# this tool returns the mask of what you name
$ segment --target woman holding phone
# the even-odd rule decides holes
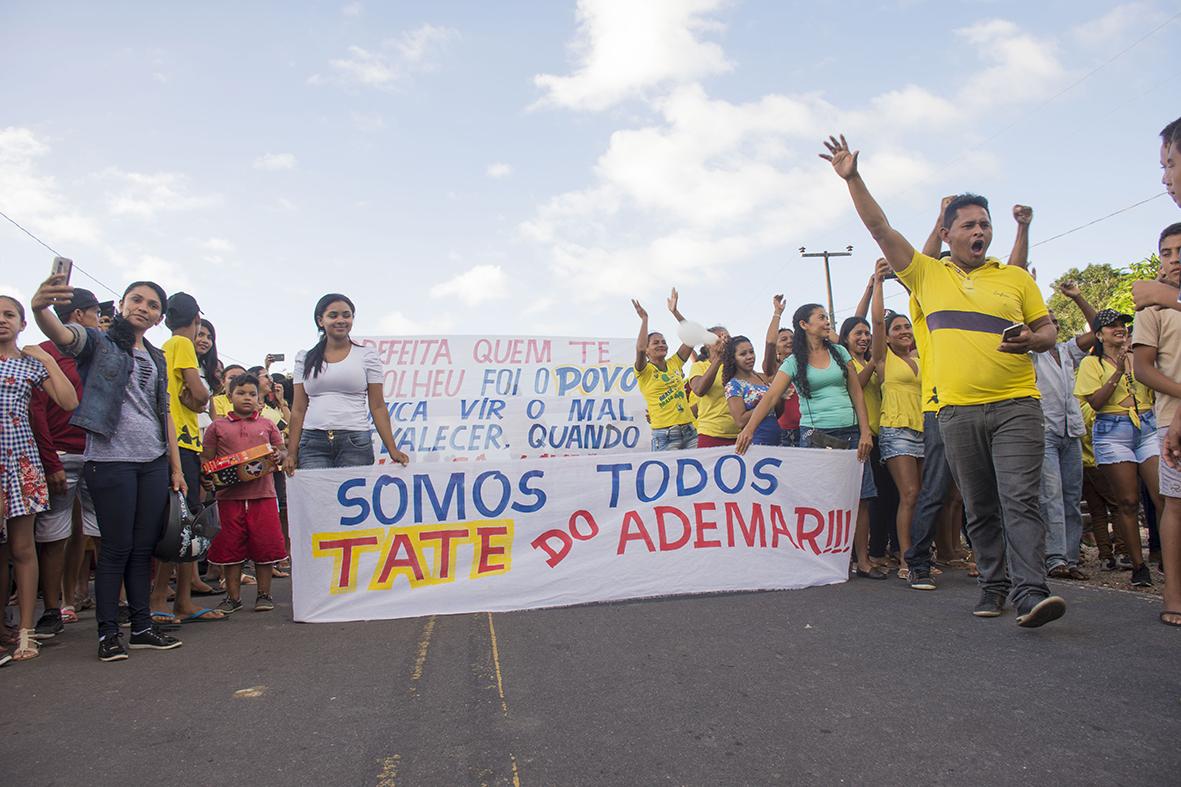
[[[76,358],[84,386],[82,401],[70,422],[87,431],[83,474],[94,503],[102,538],[95,583],[100,661],[126,660],[118,619],[120,587],[125,587],[131,618],[130,648],[168,650],[181,646],[179,639],[160,632],[151,619],[149,603],[151,560],[169,506],[169,490],[187,493],[169,401],[167,368],[163,352],[148,342],[144,335],[163,320],[167,295],[155,282],[137,281],[126,287],[111,328],[106,332],[73,324],[63,325],[50,306],[71,301],[73,291],[61,277],[52,277],[41,286],[31,301],[39,329],[65,353]]]

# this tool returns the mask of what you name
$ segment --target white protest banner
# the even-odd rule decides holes
[[[300,470],[287,482],[296,621],[333,622],[483,611],[503,611],[678,594],[741,590],[798,588],[846,580],[862,472],[854,451],[754,447],[743,457],[726,448],[537,460]]]
[[[561,337],[473,336],[423,336],[415,337],[370,337],[359,340],[375,349],[383,364],[383,391],[398,448],[410,455],[413,464],[426,461],[536,458],[587,453],[612,453],[650,449],[651,432],[645,417],[646,405],[638,389],[634,368],[635,340]],[[388,460],[388,453],[374,435],[380,463]]]

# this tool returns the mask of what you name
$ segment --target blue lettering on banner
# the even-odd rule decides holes
[[[671,474],[668,465],[658,460],[649,460],[640,464],[636,473],[636,496],[642,502],[651,502],[661,498],[668,489]],[[654,492],[646,493],[645,488],[645,478],[648,474],[648,470],[654,467],[660,469],[660,481]]]
[[[568,418],[569,421],[633,421],[634,418],[626,414],[626,400],[621,398],[615,399],[610,398],[602,399],[585,399],[573,398],[571,402]]]
[[[560,450],[583,449],[603,450],[621,447],[632,448],[637,447],[640,437],[639,427],[629,426],[622,429],[613,423],[601,424],[588,424],[561,426],[546,426],[542,424],[532,424],[527,433],[528,445],[533,448],[544,448]]]
[[[770,496],[778,489],[779,479],[771,470],[782,466],[782,460],[775,457],[762,457],[748,470],[746,459],[735,454],[726,454],[717,458],[710,470],[697,458],[684,457],[648,460],[640,464],[635,473],[636,497],[642,502],[650,502],[664,497],[671,484],[675,484],[675,494],[678,498],[696,495],[706,490],[711,481],[717,490],[725,494],[739,494],[748,484],[751,490],[763,496]],[[632,463],[596,464],[596,472],[611,474],[610,508],[618,507],[625,474],[633,469]],[[670,466],[675,463],[675,474]]]
[[[544,470],[532,469],[522,473],[517,480],[515,494],[511,478],[500,471],[485,471],[478,474],[472,484],[468,485],[467,472],[457,471],[433,480],[431,474],[415,473],[409,480],[388,474],[377,477],[370,491],[367,478],[351,478],[340,483],[337,494],[338,504],[352,512],[341,516],[340,525],[348,527],[359,525],[372,517],[385,526],[401,524],[409,517],[411,525],[432,521],[466,521],[469,501],[474,507],[480,518],[497,518],[509,507],[522,514],[534,513],[542,509],[548,500],[547,493],[535,483],[544,477]]]
[[[634,368],[621,366],[611,367],[604,366],[583,368],[572,366],[561,366],[554,369],[557,385],[557,396],[564,397],[573,392],[588,394],[602,393],[606,395],[616,391],[630,392],[636,389],[637,384]]]

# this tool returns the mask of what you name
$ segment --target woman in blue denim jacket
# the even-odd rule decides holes
[[[319,299],[314,311],[314,320],[321,337],[312,349],[297,354],[294,366],[294,399],[292,403],[288,443],[289,451],[284,468],[289,477],[298,468],[312,469],[372,465],[375,461],[369,420],[376,429],[392,461],[404,465],[408,464],[409,457],[396,447],[390,418],[383,396],[383,372],[381,362],[373,348],[354,343],[350,336],[355,313],[353,302],[343,294],[331,293]]]
[[[113,323],[107,332],[72,324],[64,325],[49,307],[71,301],[73,291],[62,276],[53,276],[41,286],[31,301],[36,321],[41,331],[64,352],[75,357],[84,384],[82,401],[70,421],[87,432],[83,474],[94,503],[102,539],[95,583],[100,661],[127,659],[119,628],[118,607],[120,587],[125,585],[131,620],[130,648],[169,649],[180,646],[179,639],[160,633],[151,620],[149,602],[151,556],[162,530],[169,503],[169,489],[186,493],[174,426],[170,417],[164,354],[145,339],[146,331],[160,323],[167,298],[163,288],[152,282],[135,282],[126,288]]]

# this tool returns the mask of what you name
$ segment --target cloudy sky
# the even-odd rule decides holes
[[[1181,110],[1181,82],[1169,45],[1181,32],[1172,2],[880,0],[876,3],[695,0],[583,0],[576,2],[125,3],[4,2],[0,12],[0,208],[111,288],[143,276],[194,294],[219,330],[222,353],[254,363],[269,351],[293,351],[314,341],[311,307],[322,292],[342,291],[356,300],[361,334],[463,333],[631,336],[637,327],[630,296],[649,304],[656,328],[673,326],[661,304],[671,285],[680,288],[685,315],[757,335],[764,329],[772,293],[785,291],[791,304],[824,299],[819,263],[799,259],[798,248],[854,248],[854,257],[833,264],[838,317],[852,310],[877,252],[852,211],[843,185],[816,156],[824,134],[843,130],[861,151],[862,170],[894,224],[920,245],[945,193],[974,190],[993,200],[997,254],[1007,254],[1014,231],[1008,208],[1017,201],[1035,206],[1034,243],[1160,193],[1157,132]],[[1032,251],[1043,284],[1070,266],[1141,259],[1178,211],[1165,196]],[[0,290],[27,298],[49,269],[52,254],[0,219]],[[76,272],[75,284],[105,290]]]

